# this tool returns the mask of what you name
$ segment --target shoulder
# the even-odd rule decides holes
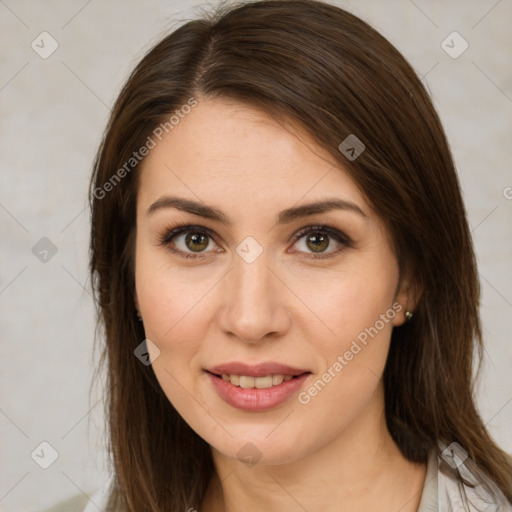
[[[87,496],[81,493],[78,495],[76,495],[49,508],[41,512],[83,512],[89,500]]]
[[[418,512],[436,512],[440,510],[449,510],[453,512],[468,512],[472,510],[491,510],[488,506],[493,505],[492,510],[504,512],[512,512],[512,505],[493,481],[484,474],[462,450],[447,450],[443,443],[440,450],[433,449],[429,455],[426,474]]]
[[[103,492],[97,491],[89,496],[83,493],[80,493],[60,502],[49,508],[40,512],[88,512],[92,511],[97,512],[98,506],[101,511],[106,505],[106,496]]]
[[[440,450],[435,458],[437,462],[437,493],[439,509],[465,512],[471,510],[495,510],[501,512],[512,512],[512,504],[507,499],[501,490],[491,478],[483,472],[461,447],[456,443],[452,443],[447,447],[445,443],[440,444]]]
[[[435,450],[432,450],[429,454],[426,474],[421,497],[419,507],[417,512],[433,512],[439,510],[438,503],[438,465],[437,456]]]

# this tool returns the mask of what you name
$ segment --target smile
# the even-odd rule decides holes
[[[300,391],[311,372],[304,372],[298,375],[271,374],[257,377],[244,375],[230,374],[217,375],[208,371],[206,373],[213,388],[220,399],[234,408],[248,412],[263,412],[277,407],[283,404]]]

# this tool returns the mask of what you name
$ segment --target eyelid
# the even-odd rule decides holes
[[[169,243],[175,237],[183,233],[192,232],[196,232],[201,233],[210,237],[215,240],[215,236],[211,230],[203,226],[196,225],[190,224],[184,224],[182,225],[178,225],[173,228],[171,228],[164,230],[163,235],[159,236],[158,240],[160,244],[165,245]]]
[[[309,225],[302,228],[297,232],[293,235],[292,239],[296,241],[301,238],[306,234],[312,232],[323,232],[329,235],[337,240],[342,243],[350,247],[353,243],[352,239],[343,232],[337,229],[325,224],[316,224],[314,225]]]

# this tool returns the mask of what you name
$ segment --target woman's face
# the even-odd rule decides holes
[[[252,462],[278,464],[297,460],[343,438],[343,433],[381,417],[383,402],[382,375],[387,356],[392,328],[403,323],[407,296],[398,289],[398,266],[383,226],[345,170],[323,150],[313,145],[303,132],[287,129],[257,110],[235,102],[201,99],[196,107],[153,148],[143,162],[137,200],[136,275],[136,303],[143,320],[154,372],[164,392],[184,420],[211,446],[226,457]],[[325,207],[311,205],[326,201],[339,202]]]

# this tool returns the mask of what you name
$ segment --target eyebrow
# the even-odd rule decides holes
[[[329,198],[314,202],[297,207],[288,208],[279,213],[276,223],[279,225],[285,224],[301,218],[327,212],[333,210],[342,210],[355,213],[366,219],[368,218],[361,208],[354,203],[336,198]],[[162,196],[149,207],[147,211],[148,215],[152,214],[161,209],[173,208],[212,220],[220,222],[230,228],[232,224],[228,217],[221,211],[205,204],[188,199],[172,196]]]

